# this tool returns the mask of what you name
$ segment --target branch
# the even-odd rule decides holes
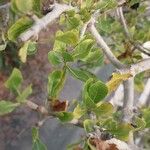
[[[40,123],[39,121],[40,125],[40,126],[48,119],[45,119],[49,116],[57,118],[57,116],[55,112],[49,112],[44,106],[40,106],[35,103],[31,101],[27,101],[26,104],[29,108],[42,114],[46,116],[46,118],[44,118]],[[73,121],[68,122],[68,124],[77,126],[83,128],[83,122],[79,120],[75,119],[71,120]]]
[[[126,36],[129,40],[132,45],[138,50],[147,55],[150,56],[150,53],[146,50],[148,49],[146,49],[138,43],[136,43],[133,41],[132,41],[130,33],[128,29],[126,21],[124,16],[123,13],[122,7],[119,7],[117,10],[118,14],[120,18],[120,21],[122,25]]]
[[[138,74],[142,72],[146,71],[150,69],[150,58],[146,58],[148,59],[145,59],[137,63],[133,64],[130,65],[130,66],[123,69],[118,70],[119,72],[123,74],[126,73],[130,73],[133,77]]]
[[[20,35],[19,38],[20,41],[24,42],[35,36],[37,36],[42,29],[46,28],[46,26],[47,26],[55,20],[63,13],[70,10],[74,9],[76,9],[72,7],[72,6],[64,4],[61,4],[55,3],[53,7],[53,10],[47,14],[47,15],[40,19],[36,22],[35,22],[33,26],[25,32]]]
[[[140,107],[145,106],[149,103],[150,91],[150,77],[147,81],[146,85],[145,86],[144,90],[140,96],[140,98],[139,98],[137,106]]]
[[[133,113],[134,97],[134,78],[131,78],[129,79],[123,83],[124,85],[124,95],[123,110],[123,116],[122,120],[125,122],[130,122],[133,116],[132,117]]]
[[[11,3],[7,3],[5,4],[0,6],[0,9],[8,9],[6,8],[10,7]]]
[[[31,101],[27,101],[26,104],[29,108],[33,110],[41,113],[41,114],[48,115],[48,111],[44,106],[40,106],[35,103]]]
[[[120,69],[125,67],[126,66],[122,64],[115,56],[111,51],[107,44],[106,43],[103,39],[102,37],[98,32],[94,24],[95,20],[93,19],[91,19],[90,25],[89,23],[90,28],[89,28],[91,33],[94,37],[97,43],[102,49],[104,53],[111,62],[116,68]]]

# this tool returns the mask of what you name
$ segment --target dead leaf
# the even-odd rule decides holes
[[[61,111],[66,111],[68,106],[68,101],[65,100],[65,101],[56,100],[52,102],[51,101],[50,106],[52,111],[60,112]]]
[[[103,140],[96,138],[92,138],[94,139],[90,139],[90,143],[97,149],[95,150],[119,150],[115,144],[110,144],[106,142],[108,141],[103,141]]]

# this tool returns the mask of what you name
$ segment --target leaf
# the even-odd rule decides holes
[[[55,41],[53,47],[53,51],[62,51],[60,52],[65,51],[66,47],[66,44],[63,42],[58,40],[57,41],[55,37]],[[56,32],[56,36],[54,37],[62,36],[64,33],[60,30]]]
[[[23,79],[22,75],[19,69],[15,68],[14,68],[10,76],[6,82],[5,81],[5,86],[14,92],[14,91],[18,90],[17,89],[20,85]]]
[[[150,108],[146,108],[141,110],[142,111],[142,115],[144,119],[144,120],[146,123],[146,124],[145,128],[149,128],[150,126]]]
[[[28,55],[32,55],[36,53],[37,49],[37,43],[33,41],[30,41],[28,45],[27,54]]]
[[[117,128],[113,130],[110,131],[111,133],[115,135],[115,137],[121,140],[127,141],[129,136],[130,131],[132,131],[134,129],[130,124],[126,123],[122,124],[124,123],[120,124],[118,124]]]
[[[61,55],[56,51],[50,51],[48,54],[48,58],[49,62],[53,65],[58,65],[63,62],[61,58]]]
[[[17,103],[13,103],[10,101],[1,100],[0,103],[0,116],[7,114],[11,112],[17,107],[21,104]]]
[[[31,42],[30,40],[26,42],[25,42],[23,46],[20,48],[19,52],[18,56],[19,55],[21,61],[24,63],[26,62],[27,56],[28,54],[32,54],[35,53],[36,49],[36,43],[35,42]]]
[[[80,69],[75,69],[68,66],[67,67],[67,68],[73,77],[74,77],[84,82],[88,80],[89,78],[89,74],[88,74],[82,70]]]
[[[100,122],[101,126],[107,130],[109,131],[113,130],[117,130],[117,124],[116,120],[115,120],[112,118],[106,118],[108,119],[104,120],[104,122]]]
[[[32,10],[33,6],[33,0],[25,0],[27,1],[21,0],[12,0],[12,6],[14,11],[15,8],[15,12],[27,14],[28,13]]]
[[[39,133],[38,128],[33,127],[32,130],[32,139],[33,141],[32,150],[47,150],[47,149],[43,142],[39,139]]]
[[[116,7],[118,3],[117,4],[117,0],[104,0],[100,1],[100,2],[96,4],[96,9],[100,9],[102,11],[106,11],[110,9],[114,9]]]
[[[63,85],[64,84],[66,71],[65,70],[61,71],[60,70],[56,70],[52,72],[48,77],[48,93],[49,97],[53,99],[54,98],[56,98]]]
[[[0,47],[0,52],[6,49],[7,43],[3,43],[5,44],[1,44]]]
[[[68,122],[72,120],[73,120],[74,116],[72,112],[59,112],[58,114],[57,112],[57,116],[60,120],[60,121],[64,122]]]
[[[31,95],[32,91],[32,88],[30,84],[28,87],[26,87],[20,95],[18,95],[17,99],[16,97],[17,102],[21,103],[25,103],[29,95]]]
[[[101,30],[107,33],[110,33],[111,31],[111,22],[108,17],[104,16],[103,15],[100,19],[99,23],[98,21],[98,26],[100,29]]]
[[[87,119],[85,120],[84,120],[83,124],[84,128],[87,133],[91,132],[95,129],[93,129],[94,124],[92,120],[88,119]]]
[[[86,108],[92,110],[90,109],[95,109],[96,107],[96,106],[93,100],[89,97],[89,93],[88,92],[89,88],[92,84],[94,81],[94,80],[95,79],[91,78],[89,79],[88,79],[84,85],[83,90],[82,96],[83,98],[83,104],[84,104]]]
[[[145,128],[146,124],[145,120],[143,119],[145,118],[141,118],[137,117],[134,119],[134,125],[136,126],[134,130],[135,131],[143,130]]]
[[[86,62],[89,63],[93,63],[95,65],[99,65],[99,67],[102,63],[103,64],[104,59],[104,55],[103,54],[100,50],[96,48],[92,48],[88,55],[83,59],[81,60]]]
[[[113,73],[112,76],[111,80],[109,82],[108,81],[106,85],[107,85],[109,92],[111,92],[115,90],[116,90],[117,87],[124,81],[130,78],[131,77],[133,76],[129,73],[124,74],[114,73]]]
[[[32,6],[33,4],[32,8],[34,12],[38,15],[41,15],[41,0],[32,0]]]
[[[91,49],[93,45],[93,40],[91,39],[86,39],[82,41],[76,46],[76,48],[74,50],[73,55],[74,59],[81,59],[87,56]]]
[[[81,118],[86,112],[86,111],[85,107],[80,105],[79,103],[75,108],[73,112],[74,118],[77,119]]]
[[[23,17],[21,18],[14,23],[9,29],[7,35],[8,33],[8,39],[12,41],[16,41],[16,40],[19,36],[20,34],[24,32],[29,28],[32,26],[33,22],[29,17]]]
[[[63,58],[64,62],[73,62],[74,60],[72,56],[72,55],[67,52],[61,52],[61,54]]]
[[[106,85],[102,82],[100,81],[95,82],[97,83],[92,84],[89,88],[88,93],[89,91],[89,95],[94,102],[95,103],[97,103],[106,97],[107,93],[108,93],[108,89]]]
[[[64,100],[66,101],[55,100],[50,103],[51,109],[53,111],[59,112],[62,111],[66,111],[68,107],[68,101]]]
[[[58,40],[65,43],[66,44],[70,44],[74,45],[77,44],[78,40],[78,32],[76,30],[73,30],[65,32],[63,34],[56,36],[56,40]]]
[[[112,115],[114,109],[112,104],[108,102],[103,102],[99,107],[98,105],[94,111],[98,117],[101,116],[99,117],[104,116],[105,117],[109,115]]]
[[[23,46],[24,47],[20,48],[19,53],[20,60],[24,63],[26,62],[27,55],[27,51],[29,42],[28,40]]]

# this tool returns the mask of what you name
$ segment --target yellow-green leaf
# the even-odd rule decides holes
[[[112,76],[111,80],[109,82],[108,81],[106,85],[107,85],[109,92],[111,92],[115,90],[116,90],[117,87],[124,81],[130,78],[131,77],[133,76],[129,73],[125,74],[115,73],[113,73]]]

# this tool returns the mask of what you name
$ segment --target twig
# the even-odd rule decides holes
[[[124,81],[124,96],[123,111],[123,116],[122,120],[125,122],[130,122],[133,116],[131,115],[133,115],[133,111],[131,110],[133,110],[134,98],[134,80],[135,79],[131,78],[126,81]]]
[[[26,104],[29,108],[36,111],[42,113],[40,114],[48,115],[48,111],[44,106],[40,106],[35,103],[31,101],[27,101]]]
[[[145,86],[144,90],[140,96],[140,98],[139,98],[137,106],[140,107],[145,106],[149,103],[150,93],[150,77],[147,81],[147,82]]]
[[[106,43],[103,39],[102,37],[98,32],[94,24],[95,20],[94,22],[94,18],[93,21],[92,19],[89,25],[90,26],[89,28],[91,33],[94,37],[97,43],[101,48],[102,46],[102,49],[104,53],[114,66],[118,68],[119,69],[123,68],[126,66],[122,64],[115,56],[111,51],[107,44]]]
[[[28,40],[33,37],[38,35],[40,31],[46,27],[60,16],[63,12],[68,11],[74,9],[75,9],[75,8],[69,5],[63,4],[61,4],[55,3],[53,7],[53,10],[47,14],[47,15],[40,19],[36,22],[35,22],[33,26],[25,32],[20,35],[19,38],[20,41],[24,42]]]
[[[0,6],[0,9],[8,9],[6,8],[10,7],[11,3],[7,3],[5,4]]]
[[[57,114],[54,112],[49,112],[44,106],[40,106],[35,103],[31,101],[27,101],[26,104],[29,108],[42,114],[46,116],[45,117],[42,121],[39,122],[40,127],[47,119],[47,117],[53,117],[57,118]],[[83,124],[82,121],[75,119],[71,120],[73,121],[68,122],[68,124],[77,126],[83,128]]]
[[[146,71],[150,69],[150,58],[146,58],[148,59],[141,60],[140,62],[133,64],[132,64],[128,67],[118,70],[119,72],[123,74],[126,73],[130,73],[133,77],[138,74],[142,72]]]
[[[150,53],[146,50],[148,49],[146,49],[141,45],[140,44],[136,43],[133,41],[132,41],[130,33],[128,29],[128,27],[124,16],[123,13],[122,7],[118,7],[120,8],[117,8],[117,11],[119,15],[121,24],[122,24],[126,37],[128,38],[130,42],[136,49],[149,56],[150,56]]]

